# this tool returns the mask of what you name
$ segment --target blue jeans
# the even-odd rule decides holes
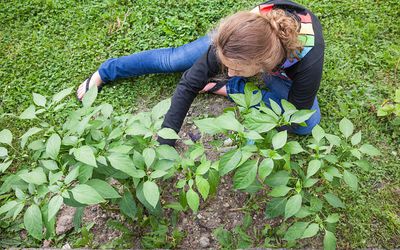
[[[113,58],[108,60],[101,65],[98,71],[103,82],[107,82],[122,78],[132,77],[154,73],[164,73],[183,72],[190,68],[198,58],[200,58],[207,50],[211,42],[211,38],[208,36],[204,36],[192,42],[176,48],[164,48],[151,50],[135,53],[130,55],[117,58]]]
[[[103,63],[98,70],[102,81],[106,83],[117,79],[137,76],[154,73],[163,73],[182,72],[190,68],[198,58],[200,58],[207,50],[211,42],[211,37],[207,35],[192,42],[176,48],[166,48],[150,50],[136,53],[126,56],[110,59]],[[265,83],[269,91],[262,90],[263,100],[269,107],[269,97],[279,104],[281,99],[287,99],[290,88],[292,84],[290,80],[285,80],[275,76],[266,75],[264,78]],[[318,104],[317,98],[315,98],[314,103],[311,109],[316,111],[312,117],[306,121],[307,125],[306,127],[297,126],[289,129],[289,132],[303,135],[311,133],[312,128],[320,122],[320,110]],[[228,81],[227,86],[228,94],[240,93],[244,93],[245,80],[241,77],[233,77]]]

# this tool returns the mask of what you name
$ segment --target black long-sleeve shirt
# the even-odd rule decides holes
[[[320,84],[322,74],[324,54],[324,42],[321,25],[317,17],[308,10],[301,6],[293,2],[285,0],[273,0],[265,3],[259,6],[271,5],[275,8],[281,8],[291,12],[307,14],[311,17],[310,23],[312,21],[314,43],[312,48],[301,60],[289,67],[282,69],[282,70],[292,82],[292,86],[289,92],[288,101],[295,105],[299,109],[308,109],[312,107],[316,95]],[[197,95],[208,83],[208,79],[217,75],[221,69],[221,64],[216,54],[215,48],[212,44],[205,54],[194,63],[192,67],[183,74],[172,98],[171,106],[165,117],[162,127],[171,128],[177,132],[179,132],[185,117],[194,99]],[[176,140],[167,140],[159,138],[160,143],[165,144],[174,145]]]

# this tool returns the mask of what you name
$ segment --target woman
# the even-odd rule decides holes
[[[101,87],[105,83],[119,78],[137,76],[150,73],[163,73],[185,71],[172,98],[172,103],[163,123],[163,127],[173,128],[178,133],[190,106],[199,92],[210,92],[226,96],[232,94],[244,92],[245,78],[262,73],[266,85],[270,91],[262,91],[263,100],[269,107],[269,98],[280,104],[280,99],[285,99],[295,105],[297,109],[311,109],[316,111],[310,119],[306,121],[307,127],[295,126],[289,127],[289,132],[300,134],[309,134],[314,126],[320,122],[320,112],[316,95],[319,87],[322,74],[324,53],[324,42],[322,34],[322,28],[318,19],[308,10],[294,2],[282,0],[272,0],[258,6],[251,11],[237,13],[223,20],[214,34],[203,37],[193,42],[177,48],[169,48],[146,51],[119,58],[107,60],[91,77],[81,84],[77,92],[77,96],[80,100],[88,89],[93,86]],[[222,82],[208,82],[219,73],[225,67],[230,78]],[[174,145],[175,141],[159,138],[160,143]]]

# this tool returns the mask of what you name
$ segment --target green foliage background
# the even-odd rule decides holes
[[[146,0],[130,1],[126,0],[90,1],[26,0],[22,1],[0,1],[0,113],[21,113],[32,101],[32,91],[47,96],[67,87],[77,86],[104,61],[111,57],[117,57],[143,50],[171,46],[179,46],[207,33],[223,17],[238,10],[252,8],[258,1],[209,0],[165,1]],[[360,191],[356,193],[343,190],[347,205],[345,223],[338,226],[338,247],[363,247],[374,246],[392,248],[400,245],[398,233],[400,229],[399,206],[400,197],[399,128],[394,127],[384,118],[377,118],[374,106],[392,94],[399,83],[400,33],[398,22],[400,6],[398,0],[384,1],[361,0],[347,1],[303,1],[298,1],[313,11],[321,20],[326,41],[326,55],[323,80],[318,96],[323,117],[322,124],[324,128],[333,129],[340,119],[345,116],[352,120],[358,130],[362,130],[364,140],[377,146],[384,155],[373,163],[374,170],[368,173],[360,172]],[[144,109],[171,95],[180,75],[180,73],[167,75],[153,75],[117,81],[114,87],[105,89],[97,102],[108,101],[121,113]],[[22,135],[29,125],[7,115],[0,123],[0,128],[10,128],[15,135]],[[72,104],[77,102],[72,98],[68,101]]]

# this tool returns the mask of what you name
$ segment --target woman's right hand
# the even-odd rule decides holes
[[[215,82],[211,82],[207,84],[199,93],[205,93],[207,92],[215,86],[216,84]],[[219,95],[227,96],[227,93],[226,86],[223,86],[223,87],[212,93]]]

